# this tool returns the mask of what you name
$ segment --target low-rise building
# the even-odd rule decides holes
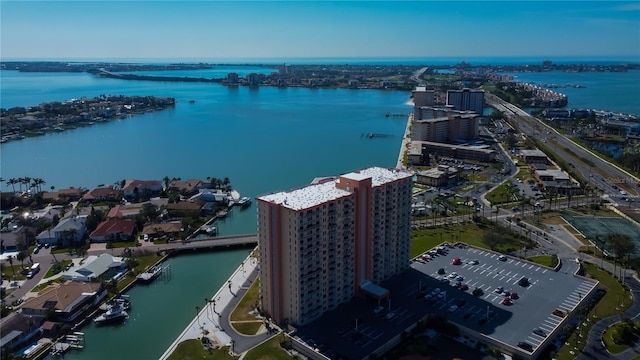
[[[0,320],[0,347],[2,354],[7,354],[27,344],[42,333],[40,326],[45,317],[41,316],[24,315],[21,313],[16,313],[14,312],[5,317]]]
[[[185,180],[187,181],[179,180],[173,180],[170,182],[169,189],[174,190],[188,194],[192,194],[205,187],[203,181],[196,179]]]
[[[540,150],[537,149],[533,150],[520,150],[519,157],[528,164],[549,164],[549,160],[545,153]]]
[[[459,173],[457,168],[444,165],[438,165],[437,167],[424,171],[418,171],[416,175],[417,175],[416,182],[420,184],[438,187],[447,185],[455,182],[459,180]]]
[[[86,216],[75,216],[63,219],[55,226],[51,229],[44,231],[37,236],[38,243],[55,245],[59,244],[64,247],[80,242],[84,237],[87,231],[85,224],[86,222]]]
[[[133,241],[136,233],[136,224],[134,220],[128,219],[120,219],[112,218],[101,222],[93,232],[89,236],[92,242],[121,241]]]
[[[73,267],[65,272],[63,276],[65,280],[70,280],[74,281],[87,282],[94,281],[106,276],[107,272],[113,269],[118,270],[124,270],[125,264],[122,257],[115,257],[107,253],[104,253],[99,256],[92,255],[86,258],[79,267]]]
[[[422,141],[412,141],[412,146],[420,147],[420,149],[423,158],[431,154],[436,155],[460,159],[477,161],[482,162],[491,162],[495,161],[496,151],[487,147],[480,147],[465,145],[457,145],[434,142]],[[413,143],[420,144],[418,145],[413,145]]]
[[[137,196],[144,196],[142,195],[152,196],[160,194],[163,189],[162,181],[158,180],[127,180],[123,188],[123,192],[124,196],[128,199],[133,199]]]
[[[143,227],[142,233],[147,235],[152,238],[156,238],[161,237],[166,235],[170,236],[174,236],[178,234],[183,231],[182,224],[181,222],[169,222],[167,223],[148,224]]]
[[[56,283],[51,285],[40,291],[36,297],[32,297],[26,300],[22,305],[22,314],[26,316],[45,316],[51,311],[55,312],[56,319],[63,322],[73,322],[85,313],[91,310],[106,294],[106,290],[101,289],[101,284],[84,282],[68,281],[64,283]]]
[[[112,186],[108,186],[104,187],[98,187],[91,190],[84,194],[81,200],[88,203],[92,203],[102,201],[114,201],[118,200],[120,196],[120,192]]]

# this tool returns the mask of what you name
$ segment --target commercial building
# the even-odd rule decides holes
[[[487,147],[481,147],[465,145],[455,145],[437,142],[421,141],[412,141],[408,158],[409,163],[412,165],[422,165],[421,163],[415,161],[422,161],[430,155],[436,155],[466,160],[470,160],[482,162],[491,162],[495,161],[496,155],[496,151]]]
[[[478,137],[479,119],[475,113],[465,113],[430,119],[414,120],[412,124],[412,140],[451,143],[475,139]]]
[[[549,159],[543,151],[535,149],[537,150],[520,150],[519,157],[528,164],[549,164]]]
[[[459,177],[459,173],[457,168],[444,165],[438,165],[437,167],[424,171],[418,171],[417,176],[416,182],[420,184],[438,187],[443,186],[458,181]]]
[[[484,107],[484,90],[473,90],[465,88],[461,90],[447,90],[447,105],[451,105],[457,110],[469,110],[474,112],[482,116]]]
[[[381,298],[389,293],[376,284],[406,270],[409,265],[411,230],[411,209],[412,173],[408,171],[371,167],[332,178],[298,189],[270,194],[258,197],[258,233],[260,256],[262,310],[277,322],[300,325],[307,324],[358,294]]]

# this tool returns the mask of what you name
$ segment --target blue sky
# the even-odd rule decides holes
[[[546,1],[446,1],[385,2],[381,1],[330,2],[326,1],[243,1],[239,2],[203,1],[64,1],[0,0],[0,58],[5,59],[124,59],[177,58],[190,59],[229,59],[331,57],[530,57],[535,56],[629,58],[640,61],[640,2]]]

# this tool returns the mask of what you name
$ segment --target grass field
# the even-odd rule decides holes
[[[537,256],[534,256],[527,258],[528,260],[544,266],[551,267],[555,267],[558,263],[558,259],[556,255],[541,255]]]
[[[184,341],[178,345],[171,355],[168,358],[168,360],[194,360],[198,359],[213,360],[233,360],[238,358],[229,355],[229,347],[226,347],[214,350],[206,350],[199,339],[192,339]]]
[[[251,313],[255,308],[259,298],[259,277],[250,287],[231,314],[230,318],[232,326],[240,333],[246,335],[255,335],[262,325],[263,324],[262,320],[257,318]]]
[[[607,349],[610,353],[615,354],[622,352],[630,347],[628,344],[619,344],[615,342],[612,335],[616,332],[618,328],[622,326],[622,322],[619,322],[614,324],[607,328],[603,334],[603,341]],[[634,332],[637,336],[640,324],[636,321],[634,321]]]
[[[281,332],[280,334],[276,335],[270,339],[249,351],[248,351],[243,359],[246,360],[289,360],[293,358],[285,351],[281,348],[280,343],[284,340],[284,336]]]
[[[558,360],[569,360],[575,358],[575,354],[570,353],[575,345],[578,349],[578,352],[582,351],[585,345],[583,338],[579,337],[580,333],[587,334],[594,323],[605,317],[621,313],[630,307],[632,303],[632,299],[630,293],[608,272],[590,263],[584,263],[584,268],[589,275],[599,281],[602,286],[606,287],[607,292],[587,315],[588,321],[584,322],[588,325],[582,328],[580,332],[574,331],[565,342],[565,345],[555,354],[554,358]]]
[[[486,195],[486,199],[495,205],[496,204],[500,204],[514,201],[510,194],[509,190],[508,183],[504,183],[495,188],[495,189]]]

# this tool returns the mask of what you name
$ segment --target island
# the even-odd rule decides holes
[[[4,143],[10,140],[22,139],[28,136],[42,135],[48,132],[64,131],[79,126],[93,125],[95,123],[125,118],[131,115],[163,110],[175,106],[175,98],[167,97],[143,96],[111,95],[102,95],[97,97],[73,99],[61,102],[56,101],[25,107],[13,107],[8,109],[0,108],[0,141]]]

